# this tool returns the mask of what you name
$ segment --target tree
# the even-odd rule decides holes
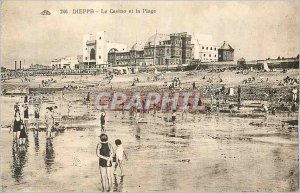
[[[277,60],[281,59],[279,55],[277,59],[279,59]]]

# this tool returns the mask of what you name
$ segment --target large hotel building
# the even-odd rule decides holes
[[[162,68],[166,69],[189,65],[193,63],[201,63],[223,61],[234,61],[234,49],[226,42],[220,47],[217,46],[211,35],[201,35],[190,34],[186,32],[178,33],[164,34],[156,33],[148,38],[148,40],[143,43],[136,43],[128,48],[126,44],[110,42],[108,39],[108,34],[104,31],[100,31],[93,34],[87,34],[83,36],[83,41],[82,56],[68,57],[57,59],[51,61],[52,65],[58,68],[64,68],[97,69],[104,69],[108,67],[118,68],[127,72],[135,72],[142,68]]]
[[[200,36],[191,35],[186,32],[181,33],[163,34],[157,33],[153,35],[146,41],[144,45],[137,43],[134,44],[129,51],[125,52],[117,49],[111,50],[108,54],[108,64],[114,67],[122,66],[125,67],[125,66],[133,72],[135,68],[152,66],[161,67],[174,67],[182,65],[189,65],[192,61],[205,62],[228,61],[233,61],[233,51],[234,51],[230,45],[226,43],[226,46],[223,45],[220,50],[213,41],[211,36]],[[223,57],[223,53],[232,53],[227,55],[232,57]]]

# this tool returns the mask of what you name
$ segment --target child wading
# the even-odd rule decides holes
[[[120,171],[120,176],[124,176],[123,167],[123,159],[125,158],[127,162],[128,159],[124,149],[122,145],[122,143],[120,139],[116,139],[118,140],[115,140],[115,143],[117,147],[115,152],[115,156],[114,161],[116,161],[114,173],[116,176],[116,172],[119,165]]]
[[[52,138],[52,130],[54,126],[53,108],[54,107],[47,107],[46,109],[48,110],[45,116],[45,122],[47,130],[46,133],[46,138]]]

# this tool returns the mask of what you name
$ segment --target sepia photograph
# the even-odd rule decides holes
[[[1,177],[1,192],[299,192],[299,139],[298,134],[299,104],[300,0],[262,1],[87,1],[15,1],[1,0],[1,51],[1,133],[0,137]]]

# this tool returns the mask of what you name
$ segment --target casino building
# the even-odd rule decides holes
[[[145,43],[136,43],[128,49],[126,44],[112,43],[107,40],[107,35],[105,31],[101,31],[94,34],[87,34],[83,36],[83,55],[82,59],[84,68],[104,68],[111,67],[125,73],[135,73],[141,68],[151,68],[164,69],[166,70],[188,65],[196,61],[196,62],[205,63],[214,62],[233,61],[234,57],[234,49],[226,42],[220,47],[216,46],[211,35],[190,34],[186,32],[166,34],[156,33],[149,37]]]
[[[107,67],[108,61],[108,53],[113,51],[122,52],[126,52],[127,50],[127,45],[125,44],[117,43],[113,43],[108,41],[106,36],[107,36],[105,31],[99,31],[101,32],[97,32],[94,34],[87,34],[83,36],[83,60],[84,68],[103,68]]]

